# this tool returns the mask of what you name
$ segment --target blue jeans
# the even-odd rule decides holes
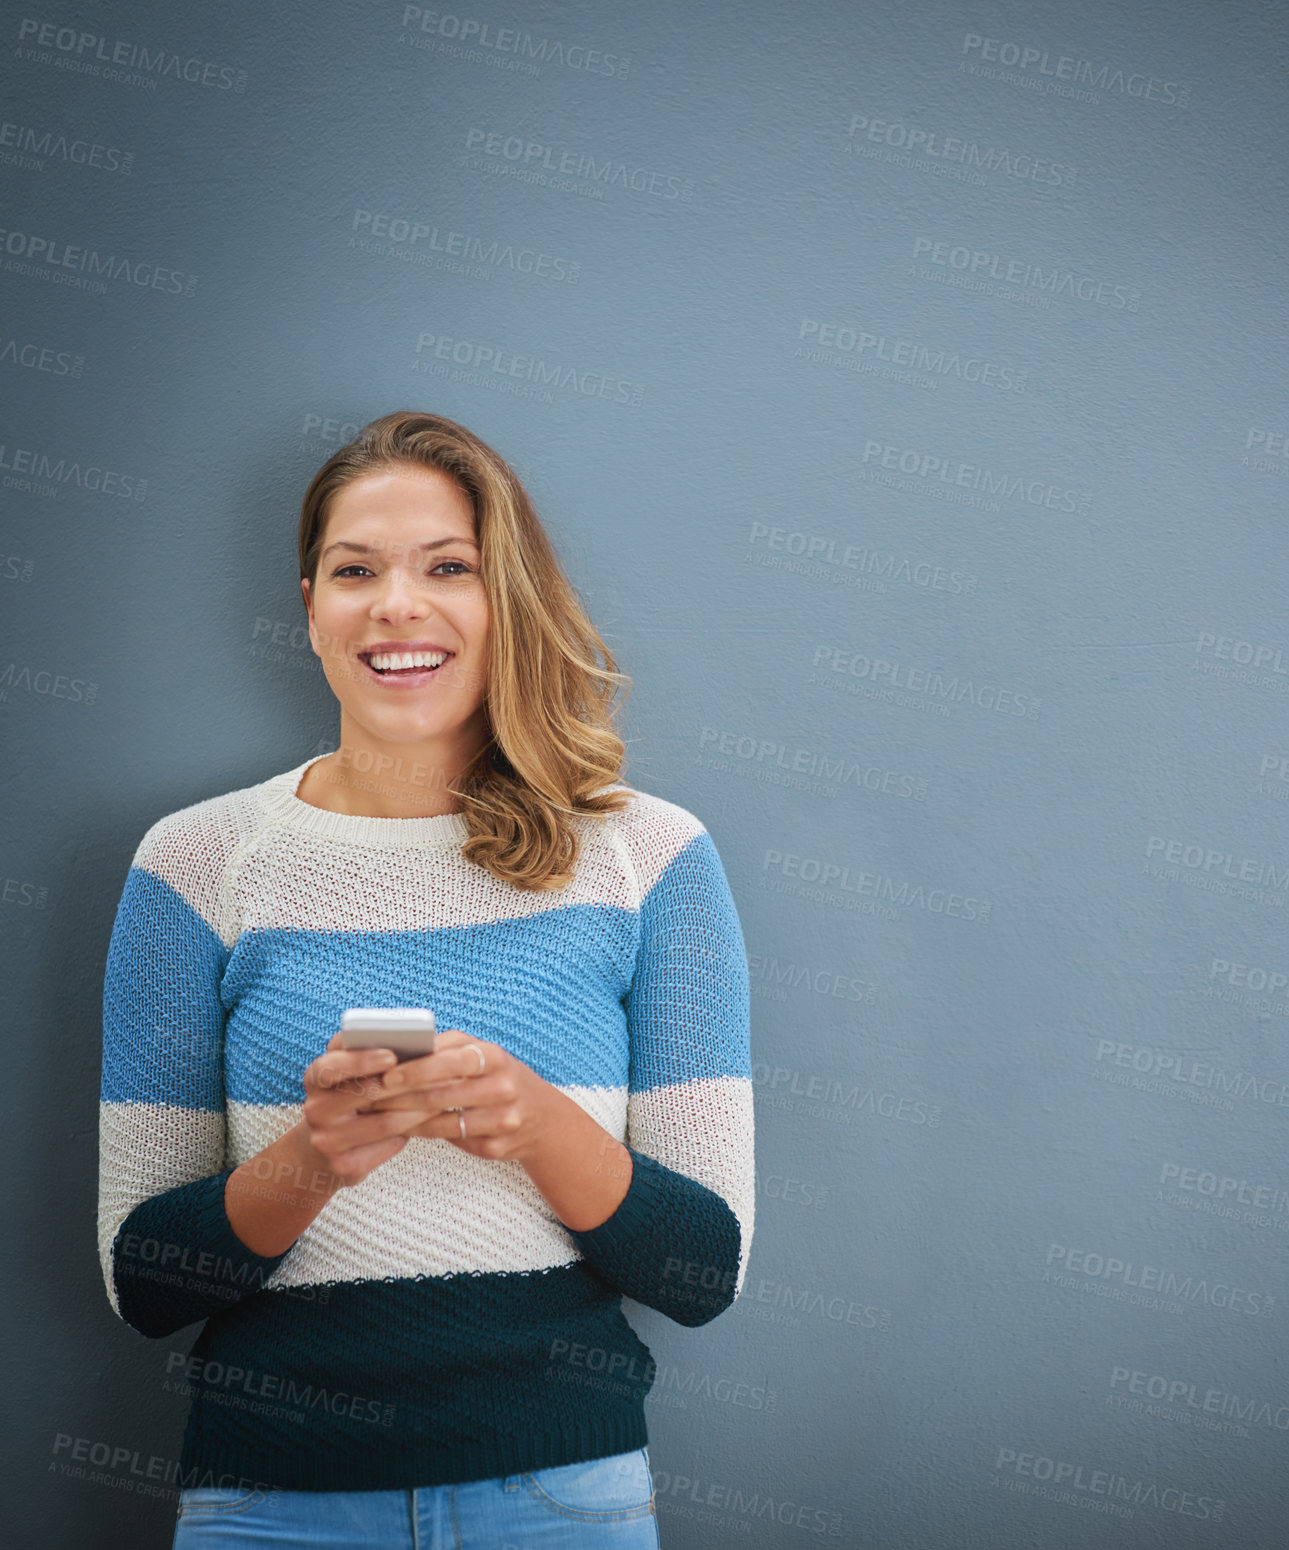
[[[658,1550],[659,1542],[647,1449],[529,1473],[462,1484],[404,1490],[336,1492],[189,1489],[181,1491],[173,1550],[250,1550],[262,1546],[309,1550],[528,1550],[581,1547],[585,1550]]]

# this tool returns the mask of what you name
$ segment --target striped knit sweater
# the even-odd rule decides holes
[[[462,858],[462,817],[368,818],[326,812],[295,796],[309,762],[257,785],[194,804],[153,824],[136,850],[115,920],[105,975],[98,1236],[111,1306],[131,1327],[153,1338],[205,1321],[181,1376],[192,1398],[179,1478],[243,1477],[290,1490],[404,1489],[507,1475],[628,1451],[646,1443],[643,1402],[654,1375],[649,1352],[621,1313],[624,1294],[691,1326],[707,1322],[731,1303],[743,1278],[754,1217],[747,967],[738,919],[718,855],[703,825],[677,805],[635,791],[623,813],[577,820],[582,846],[574,878],[560,893],[519,890]],[[478,1159],[442,1140],[417,1137],[355,1187],[339,1190],[285,1254],[257,1256],[234,1235],[222,1202],[227,1176],[302,1119],[302,1071],[326,1047],[346,1006],[428,1005],[440,1023],[500,1044],[569,1096],[632,1152],[628,1195],[605,1223],[587,1232],[565,1229],[518,1163]]]

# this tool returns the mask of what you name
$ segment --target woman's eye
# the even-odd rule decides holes
[[[440,562],[430,571],[431,575],[445,574],[452,576],[471,575],[471,568],[464,562],[454,559]],[[366,566],[356,562],[336,569],[332,574],[333,579],[347,578],[361,572],[369,575],[373,572]]]

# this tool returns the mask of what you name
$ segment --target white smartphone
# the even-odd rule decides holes
[[[395,1008],[352,1008],[343,1012],[340,1026],[342,1047],[348,1050],[387,1048],[394,1051],[400,1063],[433,1052],[435,1047],[436,1029],[435,1013],[427,1009],[399,1007]]]

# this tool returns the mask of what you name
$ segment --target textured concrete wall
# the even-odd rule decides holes
[[[146,1343],[111,1316],[93,1248],[100,995],[107,937],[133,847],[154,818],[334,747],[338,715],[304,634],[292,545],[309,475],[351,428],[392,407],[429,407],[476,427],[524,472],[594,616],[636,684],[627,706],[634,782],[693,810],[715,835],[742,913],[754,984],[760,1218],[747,1289],[729,1315],[697,1332],[639,1313],[662,1369],[649,1414],[665,1546],[1281,1546],[1289,1417],[1283,1246],[1289,1229],[1288,628],[1286,620],[1284,5],[807,4],[359,3],[185,7],[81,0],[4,21],[0,490],[0,698],[7,821],[0,892],[9,1010],[7,1210],[19,1277],[9,1315],[9,1514],[27,1545],[168,1546],[174,1502],[149,1496],[148,1459],[175,1459],[185,1402],[165,1387],[170,1342]]]

